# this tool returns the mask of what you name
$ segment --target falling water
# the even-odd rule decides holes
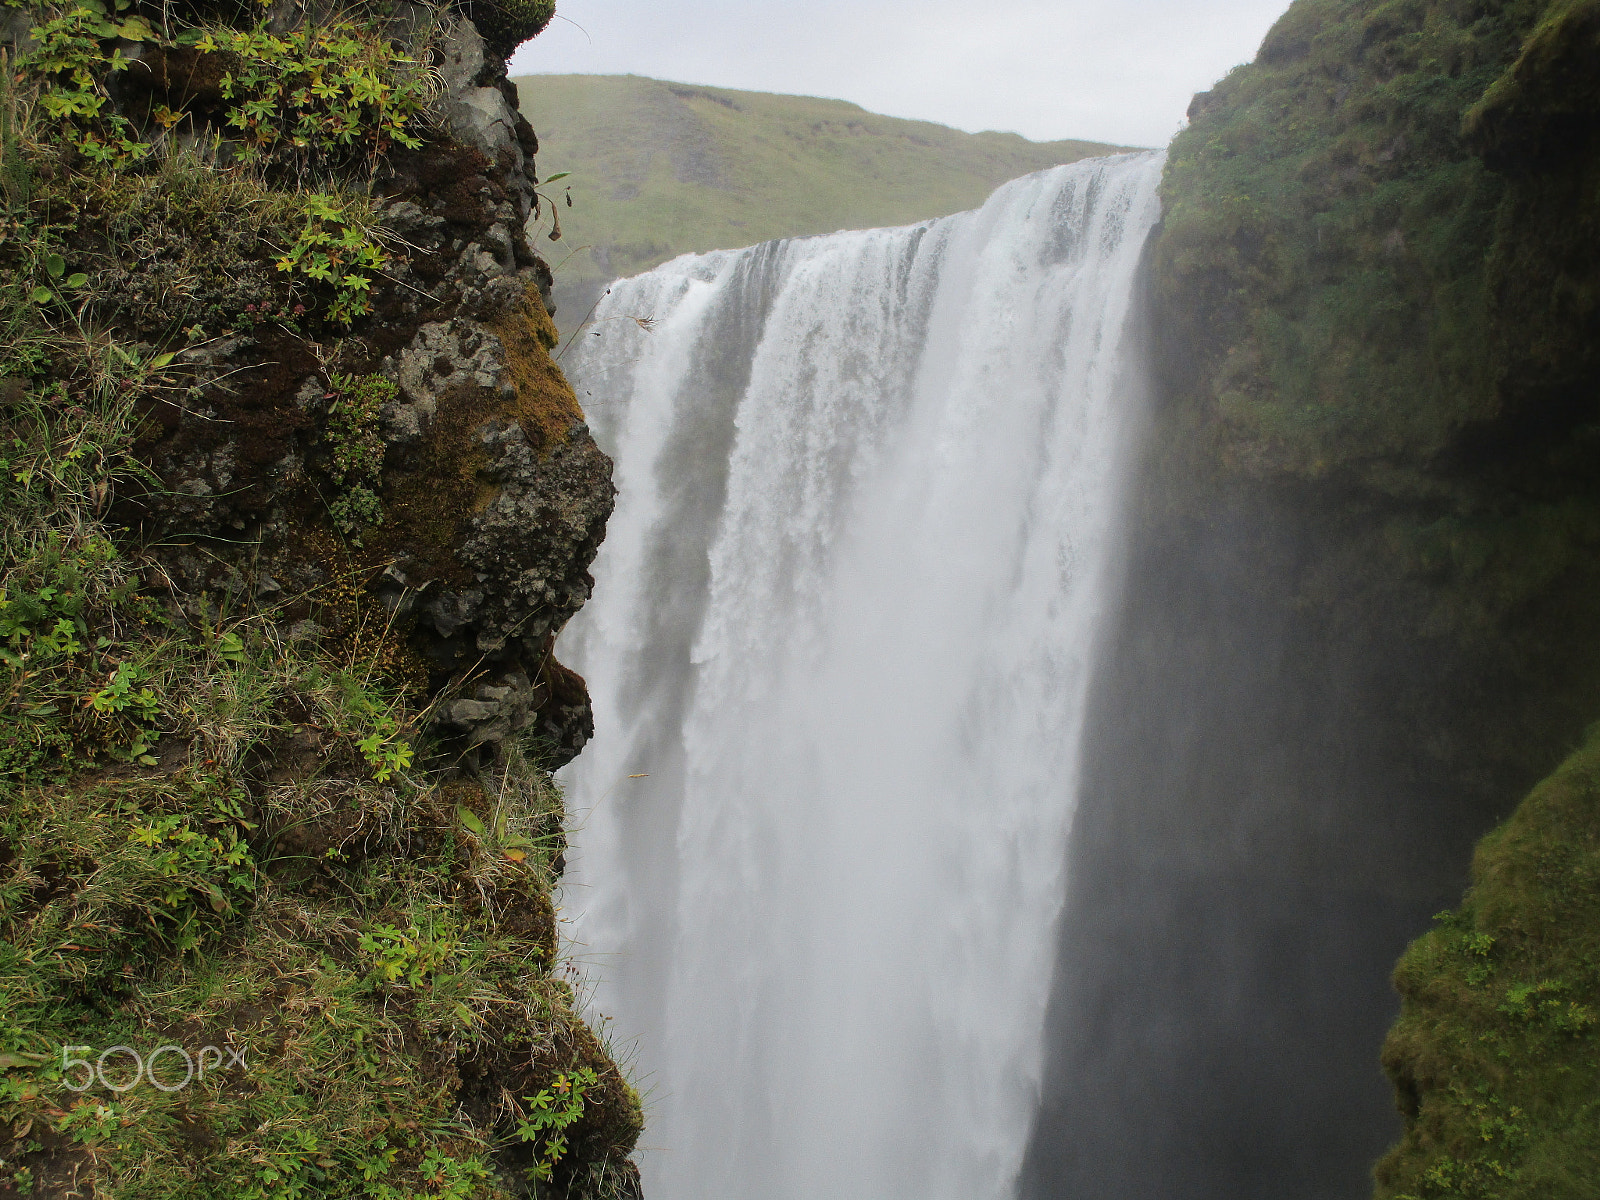
[[[1113,522],[1140,405],[1126,329],[1141,248],[1156,217],[1160,154],[1080,162],[1006,184],[978,211],[906,228],[850,232],[683,258],[615,286],[567,364],[615,467],[620,500],[595,569],[596,597],[562,638],[561,653],[590,682],[598,734],[566,777],[578,822],[565,903],[600,981],[595,1003],[636,1051],[650,1109],[644,1166],[650,1200],[997,1200],[1011,1192],[1038,1091],[1054,922],[1061,907],[1090,655],[1108,598]]]

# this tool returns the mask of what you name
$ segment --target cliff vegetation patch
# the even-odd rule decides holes
[[[1481,842],[1475,859],[1473,888],[1459,909],[1439,914],[1434,930],[1413,944],[1394,974],[1405,1007],[1382,1052],[1408,1124],[1404,1139],[1376,1168],[1381,1200],[1573,1198],[1589,1196],[1600,1173],[1600,916],[1600,737],[1591,736],[1586,745],[1536,788],[1505,825]]]
[[[624,1196],[637,1192],[629,1153],[642,1125],[640,1099],[580,1012],[576,971],[560,952],[554,901],[565,847],[553,738],[531,723],[530,682],[490,740],[465,737],[439,715],[483,677],[483,655],[453,673],[428,664],[414,643],[418,592],[392,548],[361,545],[389,519],[395,409],[403,400],[394,361],[422,327],[499,312],[488,282],[518,266],[513,245],[482,266],[477,245],[454,249],[492,296],[461,317],[461,270],[400,278],[418,254],[384,217],[399,203],[378,186],[407,154],[415,196],[446,160],[513,183],[523,160],[462,145],[445,119],[445,45],[482,46],[470,24],[449,9],[277,8],[266,16],[219,7],[69,0],[0,11],[0,870],[0,1195],[194,1198]],[[460,522],[418,533],[442,561],[458,549]],[[496,416],[480,397],[461,438]],[[453,633],[465,624],[452,600],[436,620]],[[492,66],[454,83],[488,92]],[[522,300],[529,284],[512,274],[500,291]],[[515,387],[497,401],[514,427]]]

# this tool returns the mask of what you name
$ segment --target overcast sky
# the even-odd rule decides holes
[[[1288,0],[805,0],[558,0],[558,16],[545,33],[516,52],[511,72],[637,74],[691,83],[849,99],[876,113],[934,121],[968,130],[1009,129],[1036,140],[1080,138],[1135,145],[1163,145],[1180,126],[1191,94],[1208,87],[1233,66],[1249,60]]]

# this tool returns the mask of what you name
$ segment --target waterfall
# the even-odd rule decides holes
[[[614,286],[566,362],[599,442],[615,458],[619,503],[595,566],[595,597],[562,636],[559,653],[590,683],[597,735],[564,776],[574,823],[565,905],[614,1037],[633,1047],[649,1113],[642,1161],[649,1200],[999,1200],[1013,1189],[1039,1089],[1042,1043],[1094,632],[1112,598],[1115,516],[1140,417],[1140,384],[1126,329],[1142,246],[1158,212],[1159,153],[1080,162],[1007,183],[980,210],[905,228],[846,232],[683,258]]]

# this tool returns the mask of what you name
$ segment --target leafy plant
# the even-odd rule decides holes
[[[566,1153],[568,1144],[565,1131],[583,1117],[587,1092],[597,1084],[597,1074],[592,1068],[584,1067],[570,1072],[558,1073],[555,1084],[523,1099],[530,1108],[519,1122],[516,1133],[519,1139],[535,1146],[535,1162],[528,1170],[532,1177],[544,1182],[552,1181],[555,1166]]]
[[[382,407],[397,395],[398,389],[392,381],[380,375],[335,375],[331,381],[327,439],[331,450],[330,474],[343,491],[330,508],[336,524],[347,534],[356,535],[364,527],[383,523],[383,510],[376,493],[385,454],[385,444],[381,430]]]
[[[239,897],[255,889],[254,861],[234,822],[209,830],[198,827],[195,816],[175,812],[136,826],[128,835],[144,852],[143,868],[155,879],[166,883],[151,899],[152,911],[171,923],[170,941],[182,952],[196,947],[204,934],[204,923],[196,906],[196,899],[217,915],[231,914]]]
[[[423,144],[414,127],[438,90],[434,76],[375,27],[340,18],[322,25],[308,24],[280,36],[261,23],[250,29],[208,27],[194,44],[202,53],[228,53],[239,65],[221,77],[222,97],[233,102],[225,123],[239,134],[245,161],[259,161],[282,149],[309,155],[352,154],[382,155],[393,143],[416,149]]]
[[[374,982],[389,985],[402,982],[413,988],[422,987],[448,963],[460,945],[456,938],[422,933],[413,922],[404,932],[391,924],[379,924],[360,935],[359,948],[374,960],[372,975]]]
[[[49,253],[43,259],[44,270],[52,283],[74,290],[83,287],[88,281],[87,273],[77,272],[64,278],[67,263],[59,254]],[[30,299],[37,304],[46,304],[56,300],[58,295],[47,285],[37,285],[30,294]]]
[[[62,126],[67,141],[99,165],[120,166],[148,157],[153,147],[141,140],[126,117],[107,111],[110,97],[106,79],[130,66],[116,45],[106,51],[106,43],[119,39],[137,42],[160,40],[144,16],[119,17],[130,5],[130,0],[116,0],[113,12],[101,0],[74,0],[58,15],[29,30],[37,46],[19,59],[18,66],[41,76],[49,83],[39,96],[39,107]]]
[[[1517,984],[1509,988],[1499,1008],[1500,1012],[1529,1024],[1540,1022],[1560,1032],[1576,1035],[1585,1033],[1596,1025],[1596,1015],[1589,1006],[1568,998],[1571,986],[1560,980],[1544,980],[1534,983]]]
[[[84,703],[100,714],[107,715],[132,710],[145,721],[155,720],[159,705],[154,694],[149,687],[135,689],[140,682],[149,677],[147,673],[125,661],[118,664],[109,678],[105,687],[85,697]]]
[[[375,728],[357,742],[357,747],[373,770],[374,781],[386,782],[409,767],[413,757],[413,750],[409,743],[398,736],[400,727],[393,717],[382,713],[375,718]]]
[[[333,297],[328,312],[329,318],[348,327],[356,318],[372,311],[370,291],[374,276],[387,265],[388,255],[377,242],[374,227],[359,204],[327,193],[311,192],[301,196],[305,220],[295,240],[277,259],[277,269],[333,291]]]

